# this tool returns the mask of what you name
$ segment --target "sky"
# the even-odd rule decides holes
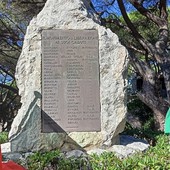
[[[96,11],[100,13],[101,12],[106,11],[108,11],[104,13],[102,17],[104,18],[109,16],[109,13],[114,13],[119,16],[121,15],[121,13],[118,6],[117,1],[117,0],[91,0],[96,10]],[[126,7],[127,12],[134,11],[135,11],[135,9],[130,3],[126,3],[125,7]],[[152,2],[148,1],[150,2],[144,3],[144,6],[148,7],[147,6]],[[170,0],[167,0],[168,6],[170,6]],[[113,4],[114,5],[109,5],[114,1],[116,1]],[[158,1],[160,0],[156,0],[154,2]]]

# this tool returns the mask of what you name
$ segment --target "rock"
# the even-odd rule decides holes
[[[142,143],[148,145],[149,145],[148,142],[142,139],[136,138],[132,136],[126,135],[120,135],[120,144],[122,145],[126,145],[126,146],[131,144],[135,142],[136,143]]]
[[[10,153],[11,151],[11,143],[9,142],[7,143],[5,143],[1,144],[1,149],[2,153]]]
[[[22,159],[22,155],[19,153],[7,153],[9,154],[4,154],[3,156],[3,160],[6,161],[10,160],[17,161],[21,159]]]
[[[114,145],[109,148],[105,149],[93,149],[88,151],[87,153],[91,155],[92,154],[96,154],[100,156],[102,153],[107,152],[114,152],[117,157],[121,159],[131,156],[136,153],[139,152],[143,152],[147,150],[150,146],[145,140],[135,138],[131,136],[125,135],[120,135],[120,145]]]
[[[90,155],[95,154],[99,156],[105,152],[110,152],[104,149],[102,149],[96,148],[98,149],[93,149],[86,152]]]
[[[109,150],[109,151],[114,152],[117,157],[121,159],[124,158],[125,158],[135,153],[137,151],[132,148],[126,147],[128,146],[118,145],[113,145]]]
[[[88,157],[88,155],[92,155],[95,154],[99,156],[104,153],[107,152],[113,152],[118,158],[123,159],[133,155],[136,153],[140,152],[140,153],[145,151],[151,146],[144,140],[138,139],[131,136],[125,135],[121,135],[120,138],[121,145],[114,145],[109,148],[101,149],[102,148],[97,148],[91,149],[86,152],[84,149],[84,151],[80,150],[74,150],[61,152],[61,155],[66,158],[70,158],[72,157],[77,158],[82,157],[85,159],[89,158]],[[15,152],[17,153],[9,153],[3,154],[4,161],[5,160],[12,160],[17,161],[19,160],[23,165],[25,164],[26,166],[26,158],[34,153],[30,152],[24,153],[19,153]]]
[[[148,149],[150,145],[142,142],[133,142],[133,143],[126,145],[128,147],[133,149],[137,151],[144,151]]]
[[[137,152],[143,152],[149,148],[150,146],[145,140],[139,139],[136,138],[128,135],[120,135],[120,145],[115,145],[110,148],[109,151],[115,152],[116,156],[118,156],[120,158],[125,158],[132,155]]]
[[[7,152],[25,152],[48,151],[57,148],[63,151],[68,151],[77,149],[81,150],[85,149],[86,150],[97,148],[103,145],[110,147],[118,141],[118,134],[124,130],[126,119],[126,89],[127,57],[128,56],[127,51],[120,43],[118,37],[108,29],[100,26],[99,21],[90,7],[89,2],[91,1],[83,0],[74,0],[70,1],[66,0],[48,0],[43,9],[35,18],[33,18],[28,27],[25,37],[21,55],[18,61],[16,72],[16,79],[21,99],[22,106],[12,124],[9,134],[9,143],[2,145],[2,153],[7,151],[3,149],[9,144],[11,149]],[[100,75],[100,91],[101,113],[101,132],[79,132],[65,133],[67,132],[59,133],[41,133],[41,58],[42,54],[41,39],[41,33],[43,29],[97,29],[99,36],[99,53]]]
[[[79,157],[84,157],[88,155],[84,154],[86,153],[80,150],[73,150],[71,151],[70,151],[65,154],[66,158],[74,157],[78,158]]]

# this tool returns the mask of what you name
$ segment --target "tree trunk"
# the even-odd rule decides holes
[[[164,111],[168,109],[162,110],[162,108],[160,107],[162,106],[157,106],[159,107],[155,108],[152,109],[154,114],[154,118],[155,122],[154,121],[155,125],[155,129],[158,130],[163,131],[164,129],[165,115],[166,111]],[[161,108],[161,109],[156,109],[159,108]]]
[[[155,75],[147,74],[145,75],[143,75],[143,86],[142,91],[138,92],[137,97],[138,95],[139,99],[152,109],[155,122],[155,129],[163,131],[164,129],[164,124],[166,113],[168,108],[168,104],[166,100],[159,96],[158,93],[155,88],[156,86]]]
[[[164,63],[161,65],[161,67],[163,74],[166,88],[167,96],[167,101],[169,104],[170,106],[170,60],[168,55],[165,59]]]

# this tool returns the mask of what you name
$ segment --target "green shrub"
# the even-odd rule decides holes
[[[147,123],[149,123],[149,127],[153,129],[154,129],[154,124],[153,111],[145,104],[139,99],[138,98],[136,95],[130,95],[128,101],[127,106],[128,112],[132,114],[133,115],[138,117],[140,122],[143,125],[141,126],[146,126]]]
[[[95,155],[91,161],[92,166],[94,170],[169,170],[170,168],[170,148],[168,136],[164,135],[161,135],[157,137],[157,144],[155,147],[151,147],[147,152],[143,153],[138,153],[128,158],[120,160],[121,159],[115,158],[115,157],[113,153],[107,153],[100,155],[102,156],[97,156]]]
[[[1,132],[0,135],[0,144],[4,143],[8,141],[8,132]]]
[[[43,170],[44,167],[48,167],[52,168],[56,170],[76,170],[81,168],[83,170],[84,167],[84,170],[89,167],[87,159],[85,157],[81,157],[78,159],[77,159],[73,157],[69,158],[65,158],[63,154],[56,150],[54,151],[43,153],[35,153],[35,154],[28,157],[27,164],[29,170]]]
[[[27,161],[28,167],[29,170],[44,170],[44,168],[49,166],[55,170],[169,170],[170,168],[170,149],[169,140],[168,136],[164,135],[160,135],[156,137],[155,137],[157,142],[156,146],[152,147],[150,147],[150,149],[144,153],[138,153],[131,157],[124,159],[120,159],[115,156],[114,153],[104,153],[99,156],[94,154],[87,157],[83,157],[77,158],[73,157],[69,158],[65,158],[64,154],[63,154],[58,151],[53,151],[45,153],[36,153],[33,155],[29,156]]]
[[[151,145],[154,146],[156,145],[157,141],[158,138],[156,137],[162,134],[162,135],[165,134],[161,131],[157,131],[153,130],[152,129],[150,126],[149,121],[145,123],[142,127],[143,128],[138,129],[140,128],[132,128],[130,124],[128,123],[126,123],[125,129],[122,134],[133,136],[137,138],[144,139]],[[151,119],[150,121],[152,121]]]

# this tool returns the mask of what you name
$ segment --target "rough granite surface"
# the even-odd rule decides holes
[[[95,15],[93,10],[89,7],[89,1],[85,0],[48,0],[40,13],[32,19],[27,29],[23,46],[22,52],[17,64],[16,73],[17,87],[18,85],[22,106],[13,122],[9,135],[9,143],[2,145],[2,152],[15,152],[44,151],[51,150],[55,148],[58,148],[63,151],[69,151],[75,149],[87,150],[102,147],[100,146],[110,147],[114,144],[118,144],[118,134],[124,130],[126,119],[126,84],[127,62],[128,64],[127,55],[128,57],[127,51],[120,43],[117,35],[100,25],[100,23]],[[41,133],[41,59],[42,55],[41,42],[41,33],[43,29],[97,29],[99,36],[99,53],[100,75],[100,89],[101,111],[101,132],[83,132],[61,133]]]

